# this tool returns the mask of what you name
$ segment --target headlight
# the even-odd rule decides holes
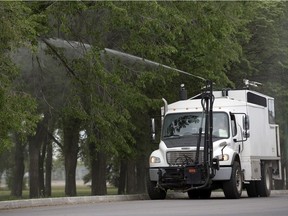
[[[150,163],[161,163],[161,161],[159,157],[151,156],[150,159]]]
[[[224,154],[222,155],[218,155],[217,157],[219,161],[228,161],[229,159],[229,155],[228,154]]]

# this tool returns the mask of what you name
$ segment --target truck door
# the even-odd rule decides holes
[[[250,135],[249,130],[249,117],[247,114],[243,113],[230,113],[231,121],[231,127],[233,142],[235,143],[234,147],[235,146],[234,150],[240,154],[243,150],[244,146],[244,142],[248,139]]]
[[[241,127],[241,124],[238,123],[234,114],[230,114],[231,124],[231,133],[234,145],[234,150],[239,153],[242,151],[242,146],[239,140],[243,140],[243,135],[242,137],[243,131]]]

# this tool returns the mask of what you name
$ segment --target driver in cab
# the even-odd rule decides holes
[[[228,127],[227,120],[226,122],[223,118],[222,120],[218,119],[214,121],[213,126],[213,135],[217,137],[224,138],[228,138]]]

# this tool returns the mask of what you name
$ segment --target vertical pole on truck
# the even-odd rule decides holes
[[[212,168],[213,152],[213,144],[212,140],[213,124],[213,107],[214,99],[212,81],[208,80],[207,79],[205,90],[202,95],[202,99],[201,101],[202,107],[205,113],[205,125],[204,144],[204,162],[207,166],[208,170],[211,166]]]
[[[210,166],[212,166],[213,154],[213,143],[212,139],[213,127],[213,106],[214,100],[213,89],[213,85],[212,81],[207,81],[209,86],[209,104],[210,102],[209,109],[209,141],[208,139],[209,145],[208,143],[209,149],[209,156],[210,156],[209,160]]]

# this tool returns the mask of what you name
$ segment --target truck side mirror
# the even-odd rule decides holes
[[[156,138],[155,125],[155,119],[153,118],[151,118],[151,141],[155,142]]]
[[[249,116],[245,114],[243,117],[243,130],[244,128],[243,135],[245,139],[246,139],[250,137],[250,133],[249,131],[250,127],[250,123]]]
[[[241,139],[241,140],[236,139],[238,138],[232,139],[236,142],[240,142],[247,141],[247,140],[250,136],[250,130],[249,132],[250,127],[250,123],[249,116],[245,113],[230,113],[231,117],[231,122],[232,120],[236,121],[236,119],[234,115],[241,115],[242,117],[242,128],[239,121],[239,124],[237,124],[240,128],[240,134],[242,138]],[[236,122],[235,123],[236,125]],[[236,126],[235,127],[236,129]]]
[[[249,130],[250,126],[250,123],[249,116],[245,114],[243,117],[243,128],[245,131]]]

